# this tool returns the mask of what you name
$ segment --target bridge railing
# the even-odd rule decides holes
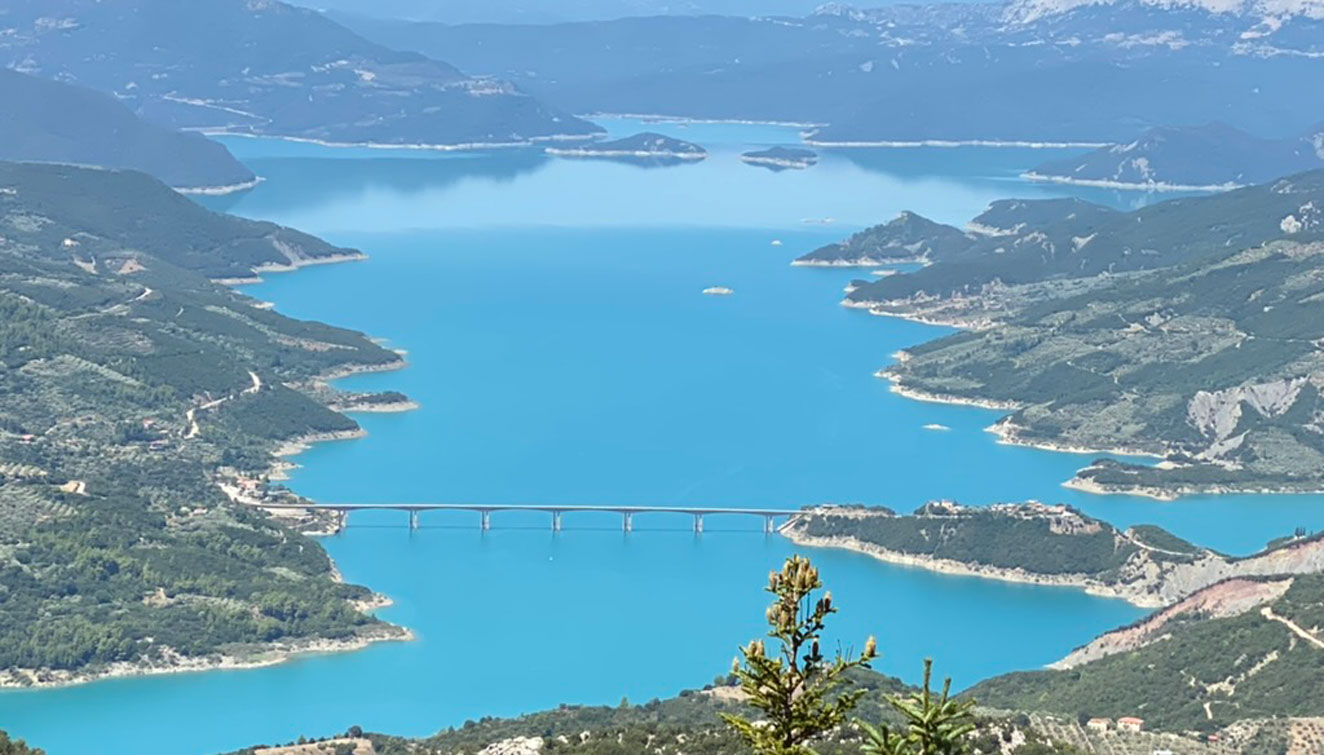
[[[634,528],[634,515],[642,513],[663,513],[688,515],[692,517],[694,533],[704,532],[706,515],[737,515],[761,517],[764,524],[763,531],[769,535],[777,530],[777,520],[784,517],[790,520],[804,512],[799,510],[716,507],[591,506],[581,505],[505,505],[483,504],[346,504],[330,503],[326,504],[255,504],[259,509],[325,511],[336,514],[339,528],[346,527],[350,512],[384,510],[407,512],[410,530],[420,527],[420,514],[425,511],[464,511],[480,513],[480,530],[487,531],[492,528],[492,514],[498,512],[520,511],[546,513],[550,515],[551,530],[558,532],[562,530],[564,514],[574,512],[612,513],[620,515],[622,531],[631,532]]]

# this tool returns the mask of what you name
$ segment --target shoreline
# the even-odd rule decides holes
[[[908,399],[930,403],[935,403],[964,406],[989,410],[1002,411],[1016,411],[1023,407],[1014,402],[1000,402],[991,400],[973,399],[944,394],[932,393],[904,386],[899,383],[897,376],[888,372],[888,368],[884,368],[875,373],[875,377],[888,380],[891,384],[890,391]]]
[[[937,139],[905,140],[867,140],[825,141],[815,140],[811,134],[804,138],[804,143],[810,146],[829,148],[923,148],[927,147],[948,148],[971,147],[1046,149],[1098,149],[1111,146],[1109,142],[1053,141],[1003,140],[983,140],[979,139],[963,140]]]
[[[216,653],[196,657],[180,655],[169,649],[163,651],[164,659],[154,661],[116,662],[94,670],[71,671],[47,669],[7,669],[0,672],[0,690],[43,690],[68,687],[115,679],[185,673],[198,673],[225,670],[248,670],[276,666],[301,657],[362,650],[378,642],[413,641],[417,637],[407,628],[384,622],[375,630],[346,639],[305,638],[254,646],[251,652],[240,654]]]
[[[1020,178],[1028,181],[1120,190],[1155,192],[1220,192],[1243,188],[1244,185],[1230,182],[1222,184],[1199,185],[1187,184],[1175,184],[1164,182],[1127,182],[1102,179],[1079,179],[1063,176],[1041,174],[1031,170],[1020,174]]]
[[[113,679],[228,670],[248,670],[279,665],[300,657],[357,651],[379,642],[415,640],[415,634],[407,627],[382,621],[351,638],[337,639],[310,637],[278,642],[246,644],[242,653],[213,652],[202,656],[185,656],[163,647],[161,659],[116,662],[98,667],[69,670],[12,668],[0,670],[0,690],[39,690],[75,686]],[[357,439],[367,437],[367,432],[360,427],[352,430],[312,433],[280,442],[272,451],[268,473],[270,480],[287,479],[286,472],[295,465],[286,459],[304,452],[318,443]],[[347,365],[319,375],[317,381],[329,381],[357,374],[393,371],[407,367],[408,363],[402,356],[395,361],[376,365]],[[372,591],[368,598],[349,602],[352,608],[366,616],[395,602],[388,596]],[[314,264],[326,264],[354,259],[366,259],[366,255],[355,256],[339,255],[340,259],[319,258]],[[232,505],[245,505],[236,499],[237,491],[221,483],[220,488]],[[343,578],[335,562],[328,554],[331,580],[344,583]],[[303,533],[314,536],[334,533]],[[392,407],[406,403],[397,401]]]
[[[263,283],[262,273],[286,273],[295,272],[304,268],[322,265],[337,264],[368,261],[369,257],[366,253],[359,252],[354,254],[335,254],[318,257],[304,258],[284,264],[278,263],[264,263],[252,268],[252,275],[246,277],[232,278],[214,278],[210,279],[213,283],[230,287]],[[275,303],[267,303],[269,308],[274,308]]]
[[[265,178],[257,175],[253,180],[228,185],[192,187],[172,187],[176,192],[186,195],[217,196],[223,196],[251,189],[264,182]]]
[[[877,267],[902,264],[927,264],[927,259],[923,256],[881,259],[866,257],[860,257],[849,259],[819,260],[813,259],[798,258],[789,263],[793,267],[850,268],[859,267]],[[855,306],[849,304],[845,306]]]
[[[850,537],[819,537],[802,534],[789,527],[783,527],[779,532],[794,544],[806,547],[838,549],[866,555],[889,564],[908,567],[951,576],[972,577],[1020,584],[1077,589],[1094,596],[1122,600],[1139,608],[1161,608],[1166,604],[1159,598],[1107,585],[1082,575],[1041,575],[1019,569],[974,565],[950,559],[943,559],[894,551]]]
[[[1096,495],[1127,495],[1146,498],[1165,503],[1177,501],[1185,493],[1179,492],[1171,492],[1158,488],[1139,486],[1128,490],[1113,489],[1098,483],[1091,479],[1082,478],[1078,476],[1061,483],[1062,487],[1069,489]]]
[[[420,409],[421,405],[413,400],[384,403],[360,403],[334,404],[328,405],[332,410],[343,414],[364,413],[386,414],[391,413],[404,413]]]
[[[1142,457],[1162,460],[1167,459],[1169,455],[1136,449],[1119,448],[1096,448],[1054,442],[1047,440],[1026,440],[1016,435],[1019,428],[1007,416],[984,430],[998,437],[1001,444],[1033,448],[1042,450],[1081,455],[1109,455]]]
[[[271,454],[279,460],[298,455],[308,450],[314,445],[321,443],[360,439],[368,436],[367,432],[361,428],[348,430],[306,434],[281,442]]]
[[[798,160],[763,157],[751,157],[743,154],[740,159],[746,164],[761,167],[767,167],[792,170],[802,170],[810,168],[817,164],[817,159],[797,161]]]
[[[619,113],[599,113],[582,114],[575,116],[585,120],[616,120],[633,119],[647,122],[689,124],[728,125],[758,125],[805,129],[823,128],[829,124],[789,121],[706,118],[655,114]]]
[[[598,138],[601,134],[555,134],[537,137],[530,137],[523,141],[499,142],[478,142],[443,144],[431,143],[339,142],[303,137],[235,131],[223,128],[216,129],[204,128],[196,131],[211,138],[218,136],[276,140],[332,148],[350,148],[447,152],[476,151],[480,150],[525,148],[534,146],[540,142],[557,141],[589,140]]]
[[[668,159],[698,161],[704,160],[708,157],[707,153],[674,152],[669,151],[627,150],[596,150],[585,148],[567,148],[549,147],[544,149],[544,154],[560,157],[589,158],[626,158],[649,159]]]

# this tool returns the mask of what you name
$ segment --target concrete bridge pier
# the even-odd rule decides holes
[[[481,530],[485,532],[491,530],[491,511],[487,510],[481,510]]]
[[[633,513],[628,511],[622,512],[623,518],[623,531],[627,533],[632,532],[633,527],[632,520]]]
[[[552,510],[552,530],[559,533],[562,529],[562,518],[563,512],[558,510]]]
[[[338,513],[338,522],[337,526],[338,530],[342,530],[348,527],[349,509],[341,509]]]
[[[703,533],[704,529],[704,518],[703,514],[694,514],[694,531],[697,535]]]
[[[773,534],[776,530],[775,517],[771,515],[765,516],[764,531],[765,534]]]
[[[419,527],[419,510],[409,510],[409,526],[411,530],[417,530]]]

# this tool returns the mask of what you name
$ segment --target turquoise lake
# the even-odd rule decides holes
[[[1157,197],[1026,184],[1017,175],[1053,154],[1038,150],[933,149],[833,151],[811,170],[774,173],[740,163],[742,150],[797,140],[794,130],[761,126],[648,124],[710,149],[704,163],[666,167],[548,158],[533,150],[477,154],[327,148],[274,141],[233,139],[226,144],[267,180],[252,192],[203,202],[217,209],[288,224],[369,253],[367,262],[308,268],[245,289],[288,314],[360,329],[408,352],[410,369],[343,380],[345,388],[405,391],[423,406],[416,413],[359,416],[368,438],[320,445],[300,456],[290,486],[321,501],[406,501],[792,507],[823,502],[860,502],[907,510],[938,497],[974,504],[1031,499],[1071,504],[1118,525],[1156,523],[1201,544],[1245,554],[1299,526],[1324,529],[1324,496],[1228,496],[1168,502],[1081,494],[1059,485],[1093,457],[1002,446],[986,430],[999,413],[905,400],[872,375],[896,352],[949,331],[841,308],[842,286],[870,271],[791,268],[791,258],[907,209],[947,222],[962,224],[998,197],[1076,194],[1118,206],[1134,206]],[[323,541],[346,577],[395,599],[380,615],[414,630],[418,640],[258,669],[113,680],[74,688],[0,693],[0,726],[57,754],[117,752],[128,741],[137,753],[213,753],[253,744],[338,732],[350,726],[417,736],[486,715],[510,715],[567,703],[611,704],[673,695],[725,671],[737,645],[761,633],[766,573],[796,549],[751,518],[711,517],[698,537],[684,515],[642,514],[628,536],[615,515],[567,514],[564,532],[552,534],[546,514],[497,513],[492,532],[480,533],[476,514],[429,513],[412,533],[402,512],[355,513],[346,532]],[[1043,666],[1096,635],[1142,616],[1140,608],[1071,591],[936,575],[843,552],[812,551],[841,608],[833,636],[848,644],[878,635],[882,670],[914,680],[926,655],[961,688],[995,673]],[[614,135],[642,130],[638,123],[608,121]],[[729,298],[699,294],[714,284],[735,289]]]

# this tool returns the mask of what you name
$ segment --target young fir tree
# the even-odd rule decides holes
[[[849,658],[838,652],[832,660],[827,660],[820,651],[820,639],[827,617],[836,612],[830,592],[815,600],[814,593],[823,587],[817,571],[806,558],[795,556],[787,560],[781,572],[770,572],[768,590],[776,598],[765,613],[770,629],[767,635],[779,644],[771,656],[762,640],[755,640],[741,650],[744,662],[737,658],[732,666],[750,705],[762,712],[764,720],[757,722],[724,713],[722,717],[758,755],[815,755],[808,743],[844,723],[864,690],[840,691],[847,670],[866,667],[877,654],[874,637],[869,638],[860,656]]]
[[[975,705],[974,700],[956,701],[950,698],[951,678],[946,679],[940,695],[935,697],[931,690],[932,659],[926,659],[924,665],[923,688],[906,698],[889,697],[888,702],[903,716],[904,728],[894,731],[886,725],[876,728],[860,721],[868,740],[862,750],[869,755],[962,755],[970,751],[969,735],[975,728],[972,710]]]

